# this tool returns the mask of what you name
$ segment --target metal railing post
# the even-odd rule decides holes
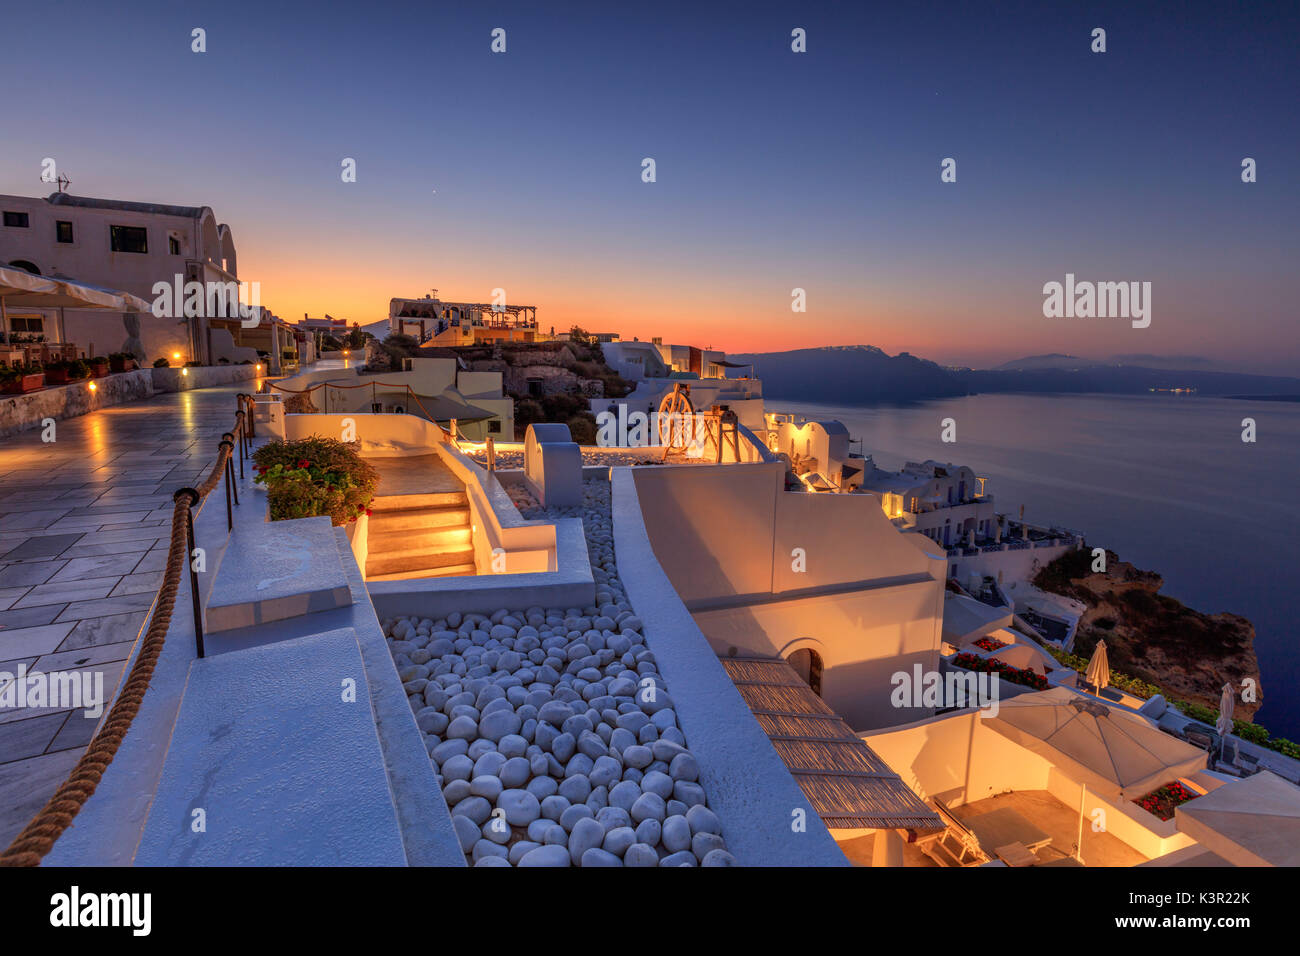
[[[228,522],[228,531],[233,530],[233,516],[231,496],[231,475],[230,460],[227,456],[223,474],[226,493],[226,506]],[[230,439],[231,433],[225,433],[222,440],[219,445],[219,450],[228,446],[233,450],[233,443]]]
[[[238,484],[234,480],[234,465],[233,456],[227,460],[227,470],[231,484],[234,501],[235,506],[239,506],[238,489]]]
[[[194,488],[182,488],[173,495],[176,501],[183,495],[188,496],[189,502],[186,508],[187,563],[189,570],[195,632],[196,656],[203,659],[205,652],[198,574],[195,565],[195,555],[196,547],[194,530],[193,507],[200,499],[199,493]]]
[[[252,394],[246,393],[244,395],[245,404],[248,411],[247,421],[248,427],[248,435],[250,439],[255,437],[255,430],[254,411],[255,401]]]

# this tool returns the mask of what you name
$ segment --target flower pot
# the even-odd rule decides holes
[[[110,368],[113,373],[122,373],[127,371],[127,360],[117,356],[110,357]]]
[[[44,386],[45,378],[44,372],[24,375],[5,383],[2,390],[6,394],[21,394],[34,391]]]
[[[104,359],[90,361],[91,374],[93,378],[102,378],[109,374],[109,363]]]
[[[50,386],[57,386],[67,384],[69,380],[67,369],[47,369],[44,374],[46,384]]]

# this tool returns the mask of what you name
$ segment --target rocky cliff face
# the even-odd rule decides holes
[[[1093,572],[1090,550],[1069,552],[1040,572],[1034,583],[1042,589],[1078,599],[1088,606],[1079,626],[1074,653],[1088,657],[1099,639],[1105,639],[1112,668],[1159,685],[1167,695],[1217,709],[1222,685],[1228,681],[1240,689],[1247,678],[1256,682],[1258,700],[1250,704],[1238,698],[1234,716],[1249,720],[1262,704],[1263,693],[1253,643],[1256,631],[1246,618],[1228,613],[1206,615],[1158,592],[1164,580],[1154,572],[1140,570],[1107,550],[1105,573]]]

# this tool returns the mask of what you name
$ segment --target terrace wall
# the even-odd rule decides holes
[[[61,420],[80,416],[101,408],[147,399],[158,393],[184,391],[250,380],[259,376],[255,366],[233,365],[189,368],[186,375],[179,369],[141,369],[39,390],[22,395],[0,396],[0,438],[40,427],[46,418]]]

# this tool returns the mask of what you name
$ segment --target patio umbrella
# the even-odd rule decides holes
[[[152,304],[128,293],[79,282],[63,277],[38,276],[13,267],[0,267],[0,328],[7,326],[7,312],[9,307],[51,309],[60,309],[60,326],[62,326],[62,310],[66,308],[152,314]]]
[[[1110,671],[1106,643],[1103,639],[1098,641],[1097,645],[1085,671],[1085,680],[1094,687],[1097,693],[1109,685]]]
[[[986,717],[982,723],[1041,756],[1078,783],[1086,783],[1091,791],[1105,796],[1137,797],[1171,781],[1205,768],[1205,752],[1165,733],[1145,716],[1078,694],[1068,688],[1058,687],[1042,692],[1024,694],[1002,702],[997,717]]]
[[[1192,837],[1203,846],[1238,866],[1300,866],[1300,789],[1271,772],[1261,772],[1248,777],[1228,783],[1176,808],[1175,819],[1178,830]]]
[[[33,308],[103,309],[124,312],[152,313],[152,304],[129,293],[96,286],[61,277],[37,276],[12,267],[0,267],[0,301],[6,306]]]

